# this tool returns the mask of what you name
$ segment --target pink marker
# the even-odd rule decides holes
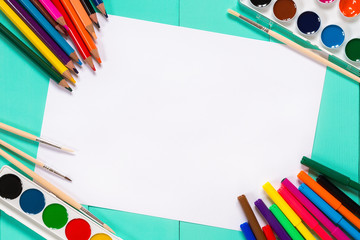
[[[59,23],[60,25],[64,26],[67,31],[68,29],[68,27],[65,20],[64,19],[62,15],[52,2],[49,0],[39,0],[39,1],[49,13],[55,21]]]
[[[321,239],[326,240],[332,240],[332,237],[322,228],[318,222],[301,204],[283,185],[278,191],[279,193],[289,205],[310,228],[311,229],[315,231],[315,232]]]
[[[341,240],[350,240],[350,238],[339,228],[330,221],[318,208],[299,191],[286,177],[281,183],[294,199],[297,199],[298,203],[303,205],[315,218],[325,226],[336,239]],[[294,211],[296,212],[295,208]]]

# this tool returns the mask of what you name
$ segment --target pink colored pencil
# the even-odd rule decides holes
[[[68,25],[67,27],[66,22],[64,18],[57,8],[54,5],[50,0],[39,0],[40,2],[53,18],[53,19],[61,25],[67,30],[68,30]]]

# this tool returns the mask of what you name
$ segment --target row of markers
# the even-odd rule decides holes
[[[261,199],[255,200],[255,205],[268,224],[261,229],[245,195],[238,196],[238,199],[244,211],[248,221],[240,225],[241,228],[247,240],[276,240],[275,234],[281,240],[323,239],[327,240],[334,239],[342,240],[355,239],[360,239],[360,206],[349,197],[333,183],[340,183],[344,186],[360,191],[360,184],[352,180],[348,177],[308,158],[303,157],[301,163],[321,174],[317,177],[316,181],[302,170],[297,176],[302,183],[298,188],[286,178],[281,183],[281,187],[277,190],[268,182],[262,186],[264,190],[274,203],[268,208]]]
[[[0,34],[5,37],[44,71],[58,84],[71,92],[72,90],[66,81],[76,84],[72,74],[79,74],[73,62],[82,65],[82,62],[75,51],[63,37],[69,36],[81,57],[83,61],[96,71],[92,57],[100,64],[101,60],[95,41],[97,37],[95,33],[94,24],[98,29],[100,27],[95,10],[95,6],[106,18],[108,17],[102,0],[92,0],[93,4],[88,0],[0,0],[0,9],[31,43],[36,48],[40,55],[31,49],[8,29],[4,25],[0,23]]]

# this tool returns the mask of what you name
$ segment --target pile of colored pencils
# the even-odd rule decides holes
[[[98,28],[100,27],[95,10],[95,6],[106,18],[108,17],[102,0],[92,0],[93,4],[88,0],[0,0],[0,9],[18,29],[31,43],[36,49],[38,53],[31,49],[14,34],[2,24],[0,22],[0,34],[2,35],[34,62],[56,82],[59,86],[63,87],[71,92],[72,90],[67,81],[69,81],[74,85],[76,82],[71,74],[79,74],[73,62],[82,66],[82,62],[75,51],[64,38],[69,36],[81,57],[83,61],[96,71],[92,57],[100,64],[101,60],[98,50],[95,44],[97,38],[93,24]]]

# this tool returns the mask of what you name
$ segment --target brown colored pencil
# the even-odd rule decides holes
[[[39,1],[40,0],[30,0],[32,3],[41,13],[49,22],[57,31],[64,35],[67,35],[67,32],[65,28],[55,21],[52,17],[43,6]]]

